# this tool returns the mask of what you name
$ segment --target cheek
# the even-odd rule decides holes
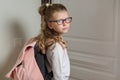
[[[68,23],[67,25],[69,28],[70,24],[70,23]]]
[[[54,26],[53,29],[57,32],[61,31],[63,29],[59,27],[61,26]]]
[[[56,26],[52,28],[56,31],[60,29]]]

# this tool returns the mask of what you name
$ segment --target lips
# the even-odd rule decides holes
[[[68,30],[70,28],[66,27],[64,28],[62,29],[64,30]]]

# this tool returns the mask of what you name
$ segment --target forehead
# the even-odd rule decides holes
[[[60,12],[55,12],[53,15],[53,19],[63,19],[68,17],[69,16],[67,11],[58,11]]]

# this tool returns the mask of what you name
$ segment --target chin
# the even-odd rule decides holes
[[[63,34],[67,33],[69,31],[64,31]]]

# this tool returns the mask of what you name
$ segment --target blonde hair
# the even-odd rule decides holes
[[[39,13],[41,16],[41,32],[36,38],[35,36],[35,40],[37,40],[37,44],[39,48],[42,52],[43,53],[45,53],[46,48],[47,48],[46,44],[46,40],[49,39],[53,39],[53,43],[56,42],[61,42],[66,43],[64,42],[63,42],[61,38],[59,37],[59,33],[58,33],[52,29],[49,28],[47,24],[48,21],[52,18],[54,13],[57,12],[63,11],[67,11],[66,7],[64,5],[60,4],[47,4],[49,3],[41,5],[39,9]]]

